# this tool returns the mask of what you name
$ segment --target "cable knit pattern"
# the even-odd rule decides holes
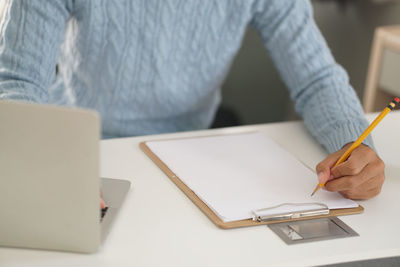
[[[8,2],[0,29],[0,98],[5,98],[95,109],[101,114],[103,135],[109,137],[141,135],[208,128],[220,101],[220,87],[239,48],[247,26],[251,25],[258,31],[296,102],[296,109],[303,117],[311,132],[331,153],[356,138],[367,125],[358,99],[350,85],[346,73],[334,60],[312,18],[312,10],[309,2],[301,0],[70,0],[50,0],[46,1],[17,0]],[[57,76],[55,70],[56,63],[60,69]]]

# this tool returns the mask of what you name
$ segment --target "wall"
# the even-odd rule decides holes
[[[314,0],[313,3],[315,19],[327,41],[337,61],[345,67],[349,74],[351,83],[361,98],[364,87],[374,29],[378,26],[394,24],[400,24],[400,1],[378,1],[356,0],[339,1],[325,0]],[[285,87],[267,54],[255,30],[249,29],[244,40],[242,47],[223,86],[223,106],[233,109],[237,115],[241,124],[250,124],[298,119],[293,109],[293,105],[288,99],[288,93]]]

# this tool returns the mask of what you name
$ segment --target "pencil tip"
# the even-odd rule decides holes
[[[314,190],[311,195],[311,197],[320,189],[320,185],[317,185],[317,186]]]

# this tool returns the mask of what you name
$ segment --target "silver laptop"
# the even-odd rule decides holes
[[[106,234],[130,186],[130,181],[99,178],[99,148],[100,126],[98,114],[93,111],[1,100],[0,105],[0,246],[6,246],[69,251],[91,253],[98,249]],[[102,219],[100,209],[100,187],[108,208]]]

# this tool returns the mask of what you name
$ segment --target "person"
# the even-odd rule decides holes
[[[247,26],[253,27],[260,35],[266,48],[290,91],[291,98],[296,102],[296,109],[313,135],[331,153],[316,168],[320,182],[329,181],[326,185],[326,190],[339,192],[347,198],[366,199],[379,195],[384,179],[384,164],[375,152],[370,138],[354,151],[347,161],[333,168],[334,163],[350,143],[356,139],[367,126],[360,103],[350,84],[345,70],[335,62],[325,42],[312,17],[312,5],[306,0],[183,0],[127,0],[49,0],[45,1],[15,0],[7,2],[1,24],[0,41],[0,98],[96,109],[101,115],[103,137],[133,136],[208,128],[211,123],[221,98],[220,87],[240,46]]]

